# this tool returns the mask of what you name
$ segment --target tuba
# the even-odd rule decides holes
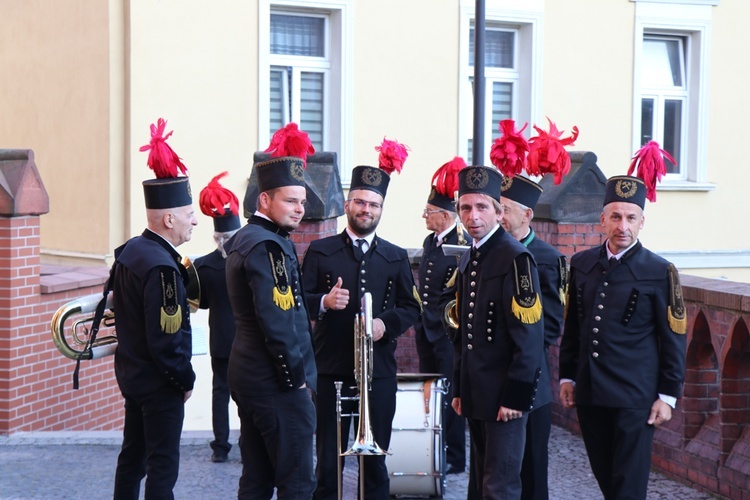
[[[64,356],[77,361],[99,359],[115,353],[117,341],[116,333],[113,329],[115,325],[115,317],[112,294],[107,293],[104,313],[98,325],[94,329],[95,312],[100,302],[104,297],[101,293],[96,293],[78,298],[63,305],[54,313],[51,323],[51,331],[54,343],[58,349]],[[184,257],[182,263],[188,273],[189,279],[186,289],[191,312],[195,312],[200,304],[200,286],[197,272],[193,264],[188,257]],[[106,335],[91,338],[92,332],[100,327],[105,327],[109,330]],[[71,324],[66,329],[66,325],[70,320]]]
[[[353,444],[347,451],[340,453],[340,457],[351,456],[359,456],[359,490],[360,498],[364,498],[363,457],[388,454],[375,441],[372,431],[370,415],[369,394],[371,387],[373,369],[372,308],[372,296],[368,291],[362,298],[361,312],[355,316],[354,331],[354,374],[357,385],[359,396],[350,398],[341,398],[342,381],[335,382],[337,399],[337,449],[341,451],[341,399],[359,399],[358,413],[359,417],[357,431]],[[338,482],[339,500],[341,500],[343,492],[342,461],[338,460]]]

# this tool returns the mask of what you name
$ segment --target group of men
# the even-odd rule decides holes
[[[354,396],[354,320],[365,292],[372,295],[373,368],[370,398],[371,435],[383,450],[389,447],[397,393],[396,339],[414,324],[421,372],[442,374],[448,381],[450,407],[443,410],[448,473],[464,471],[466,463],[464,435],[467,421],[471,439],[469,498],[547,498],[547,444],[550,432],[552,395],[548,351],[564,330],[560,366],[560,399],[566,407],[576,406],[592,468],[606,498],[645,498],[653,426],[668,421],[680,392],[684,369],[684,308],[675,267],[643,248],[636,237],[643,223],[643,182],[629,175],[608,180],[602,219],[608,242],[572,258],[569,281],[565,256],[540,240],[530,225],[542,187],[524,176],[505,177],[494,167],[458,165],[453,182],[433,184],[423,214],[429,234],[424,243],[417,290],[406,251],[376,235],[392,171],[379,167],[354,167],[345,206],[346,228],[339,234],[311,242],[301,266],[289,234],[299,226],[305,213],[305,156],[286,153],[254,165],[259,193],[256,211],[241,230],[232,215],[215,206],[214,217],[231,219],[229,241],[222,239],[213,265],[205,258],[200,267],[224,267],[225,287],[235,326],[231,352],[214,362],[214,405],[226,407],[226,385],[238,407],[241,424],[240,449],[243,465],[238,498],[332,498],[338,497],[340,456],[337,433],[348,436],[351,419],[345,416],[337,430],[335,382],[342,381],[341,396]],[[195,376],[190,365],[190,331],[185,270],[174,247],[188,240],[195,220],[187,177],[172,176],[144,182],[150,227],[117,251],[112,277],[116,306],[128,312],[128,323],[118,322],[117,378],[126,402],[125,431],[116,474],[115,498],[137,498],[141,479],[146,476],[146,498],[170,498],[177,476],[184,403],[190,396]],[[384,456],[365,456],[362,473],[366,499],[389,499],[389,477]],[[212,441],[213,461],[226,461],[228,427]],[[467,246],[464,252],[443,252],[443,245]],[[169,146],[152,133],[152,146]],[[213,310],[216,303],[201,299],[201,306]],[[567,318],[562,316],[569,282]],[[445,322],[450,310],[458,325]]]

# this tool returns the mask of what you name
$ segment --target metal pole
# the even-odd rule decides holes
[[[483,165],[485,156],[484,152],[485,122],[485,90],[486,86],[485,77],[485,0],[476,0],[475,8],[474,37],[474,75],[473,94],[474,100],[473,143],[472,165]]]

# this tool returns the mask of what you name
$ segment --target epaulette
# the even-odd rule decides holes
[[[162,331],[168,334],[174,334],[179,330],[182,323],[182,313],[181,306],[178,301],[177,290],[177,271],[163,266],[160,270],[160,278],[162,286],[162,305],[160,315],[160,324]]]
[[[294,297],[289,283],[289,279],[285,261],[285,256],[280,246],[272,241],[266,240],[266,250],[268,254],[275,283],[272,293],[274,303],[281,309],[285,311],[294,306]]]
[[[513,298],[511,310],[515,317],[525,324],[533,324],[539,321],[542,316],[542,304],[537,291],[534,288],[531,272],[530,256],[527,254],[521,254],[513,261],[515,276],[516,292]]]
[[[567,302],[568,284],[568,272],[566,260],[565,256],[561,255],[558,259],[559,277],[560,278],[559,287],[558,291],[560,300],[562,305],[566,306]]]
[[[683,295],[678,272],[675,266],[670,263],[668,267],[668,274],[670,291],[670,295],[668,309],[668,320],[670,327],[675,334],[686,334],[687,328],[686,312],[684,302]]]

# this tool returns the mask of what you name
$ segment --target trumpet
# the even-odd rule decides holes
[[[339,456],[359,456],[360,473],[359,480],[360,498],[364,498],[363,456],[369,456],[386,455],[387,453],[378,445],[373,436],[370,415],[369,394],[371,387],[373,370],[372,305],[372,296],[368,291],[362,298],[361,312],[355,316],[354,331],[354,375],[358,390],[360,396],[349,398],[341,398],[342,381],[335,382],[337,398],[337,449],[341,451],[341,399],[358,399],[358,426],[353,445]],[[342,462],[338,460],[338,498],[341,500],[343,494],[342,473]]]
[[[54,344],[64,356],[77,361],[99,359],[115,353],[117,341],[116,331],[110,329],[115,328],[115,314],[113,310],[113,299],[112,294],[108,292],[104,315],[97,327],[106,327],[112,332],[102,336],[97,336],[92,342],[90,336],[94,327],[93,323],[96,309],[104,295],[98,293],[78,298],[63,305],[54,313],[51,323],[51,332]],[[195,312],[200,304],[200,285],[196,269],[188,257],[184,257],[182,263],[188,272],[189,280],[186,289],[191,312]],[[70,332],[66,334],[66,324],[68,320],[72,322],[69,328]],[[73,341],[68,343],[68,336]]]

